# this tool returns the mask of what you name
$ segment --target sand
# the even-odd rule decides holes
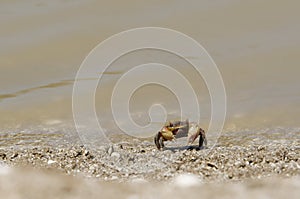
[[[1,147],[0,154],[1,168],[0,172],[1,190],[1,197],[12,198],[24,198],[25,195],[31,198],[38,198],[46,192],[48,197],[63,198],[99,197],[101,196],[117,198],[121,197],[136,198],[143,196],[147,198],[159,197],[164,198],[181,198],[185,195],[193,197],[197,196],[238,198],[243,197],[259,197],[266,198],[267,196],[281,198],[286,194],[294,199],[299,194],[300,178],[300,155],[299,139],[254,140],[240,144],[226,140],[238,140],[232,136],[239,134],[224,134],[216,146],[212,148],[208,147],[200,150],[195,146],[188,149],[184,147],[169,147],[160,152],[151,141],[134,139],[123,141],[100,147],[96,150],[89,150],[83,146],[75,145],[19,147]]]

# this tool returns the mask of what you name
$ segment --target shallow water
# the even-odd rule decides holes
[[[43,132],[58,132],[76,136],[72,115],[72,88],[76,73],[81,63],[88,53],[100,42],[112,35],[131,28],[149,26],[157,26],[175,29],[192,37],[204,46],[216,63],[223,77],[227,95],[227,115],[224,131],[241,132],[281,128],[288,132],[292,132],[299,127],[300,101],[299,76],[300,72],[299,61],[300,31],[298,7],[300,3],[293,1],[278,2],[270,1],[260,1],[242,2],[233,0],[214,2],[210,1],[160,2],[141,2],[137,1],[121,2],[75,1],[1,1],[0,5],[0,57],[0,131],[6,133],[16,133],[23,131],[34,133]],[[120,130],[115,126],[110,109],[110,97],[113,86],[119,77],[135,65],[152,61],[164,61],[186,75],[196,89],[201,110],[201,124],[207,129],[210,116],[210,101],[206,86],[201,77],[196,76],[184,61],[169,54],[158,51],[146,50],[130,54],[117,60],[104,75],[104,79],[98,88],[96,95],[96,106],[99,121],[107,132],[116,132]],[[139,124],[146,124],[149,119],[147,112],[152,103],[164,103],[170,118],[178,116],[178,103],[172,94],[160,87],[148,86],[137,91],[132,99],[131,112],[134,120]],[[162,97],[156,93],[163,93]]]

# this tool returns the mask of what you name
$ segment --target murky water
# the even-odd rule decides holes
[[[299,3],[295,1],[256,1],[243,2],[234,0],[226,1],[167,1],[143,2],[137,1],[115,2],[85,1],[81,0],[71,1],[66,0],[32,1],[1,1],[0,6],[0,72],[0,131],[7,133],[16,133],[23,131],[34,133],[59,132],[76,135],[72,117],[72,88],[76,73],[81,63],[88,53],[100,42],[112,35],[131,28],[149,26],[156,26],[174,29],[193,37],[206,48],[216,63],[223,77],[227,94],[227,116],[224,131],[243,132],[281,127],[287,131],[299,127],[300,103],[300,73],[299,60],[300,44]],[[96,94],[96,104],[99,121],[108,132],[117,132],[110,110],[110,97],[114,83],[132,66],[151,61],[163,61],[178,69],[189,78],[197,92],[202,116],[202,125],[207,128],[210,116],[210,104],[209,95],[203,81],[197,77],[184,61],[163,52],[147,50],[130,54],[117,60],[104,75],[106,82],[101,83]],[[163,103],[167,109],[169,116],[174,118],[178,113],[177,102],[172,93],[159,87],[149,86],[138,90],[133,97],[131,108],[133,119],[140,124],[145,124],[148,120],[147,112],[152,103]],[[164,93],[159,97],[156,93]]]

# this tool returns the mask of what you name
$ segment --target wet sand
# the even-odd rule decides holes
[[[0,75],[0,130],[7,131],[16,127],[21,124],[26,128],[52,120],[64,121],[72,118],[71,102],[72,88],[72,82],[79,67],[86,55],[100,42],[112,35],[131,28],[150,26],[155,26],[169,28],[182,32],[192,37],[204,46],[217,64],[223,77],[228,97],[227,121],[225,127],[236,125],[238,129],[277,126],[298,126],[299,122],[298,116],[300,112],[299,105],[299,61],[298,56],[300,40],[298,36],[300,32],[298,7],[300,3],[295,1],[275,2],[270,0],[262,2],[257,0],[249,2],[229,1],[218,2],[190,0],[186,2],[139,2],[133,1],[125,2],[99,2],[91,0],[87,1],[79,0],[75,2],[58,0],[49,2],[31,0],[26,2],[18,1],[11,2],[5,1],[1,2],[0,13],[1,18]],[[205,89],[205,85],[197,79],[191,79],[191,84],[200,85],[197,91],[202,98],[202,114],[208,116],[209,96]],[[112,65],[106,76],[112,79],[116,77],[114,72],[118,71],[125,72],[132,59],[126,59],[118,64]],[[104,119],[111,120],[103,110],[111,106],[104,105],[97,99],[98,112]],[[131,57],[143,62],[152,56],[136,54]],[[97,93],[101,96],[110,94],[110,89],[105,88]],[[135,104],[143,106],[143,100],[137,99]],[[187,70],[188,80],[193,73]],[[166,104],[169,98],[161,100]],[[151,61],[162,60],[156,57]],[[169,63],[173,66],[177,61]],[[171,60],[165,56],[164,60]],[[133,113],[140,110],[132,110]],[[144,111],[149,107],[144,107]]]

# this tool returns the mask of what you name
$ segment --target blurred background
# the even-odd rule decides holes
[[[76,73],[85,57],[99,43],[112,35],[132,28],[154,26],[173,29],[184,33],[198,41],[208,52],[216,63],[223,77],[228,98],[227,115],[224,131],[249,131],[274,128],[280,128],[287,130],[299,127],[300,101],[300,72],[299,61],[300,43],[299,2],[290,0],[286,1],[256,0],[251,1],[229,0],[213,1],[209,0],[167,1],[131,1],[57,0],[50,1],[42,0],[14,1],[1,0],[0,5],[0,108],[0,131],[5,132],[23,131],[28,132],[61,132],[72,135],[75,131],[72,116],[72,88]],[[205,85],[200,77],[192,77],[192,72],[183,60],[166,53],[145,50],[133,53],[121,58],[111,65],[104,77],[112,82],[100,85],[96,97],[97,114],[108,131],[115,131],[113,121],[109,109],[110,94],[113,83],[134,64],[165,60],[171,65],[182,67],[199,92],[200,107],[203,114],[203,125],[207,126],[210,115],[210,99]],[[132,114],[137,123],[143,124],[144,113],[152,103],[165,102],[169,114],[176,113],[176,100],[169,91],[154,87],[150,88],[144,87],[137,91],[133,97]],[[163,98],[143,98],[144,94],[153,92],[165,93]]]

